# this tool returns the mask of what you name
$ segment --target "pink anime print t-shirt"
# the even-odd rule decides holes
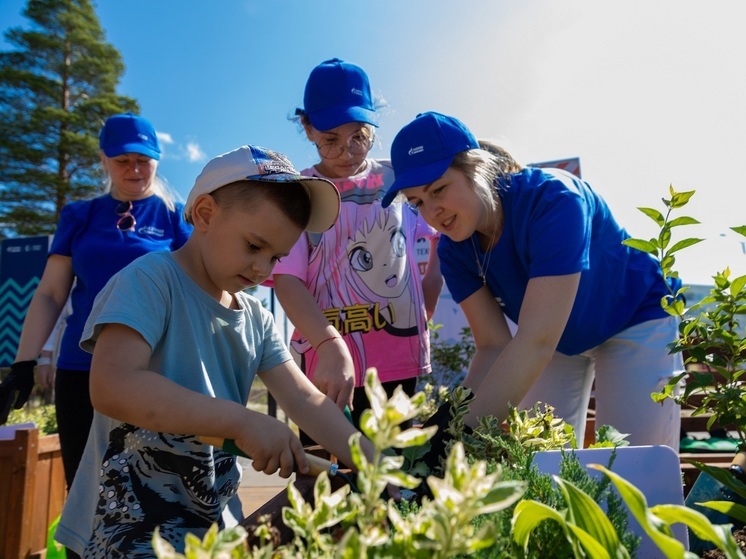
[[[380,201],[393,179],[393,171],[389,162],[369,159],[363,173],[344,179],[332,179],[340,193],[342,202],[339,220],[330,230],[322,234],[304,233],[289,255],[275,266],[273,274],[290,274],[303,280],[328,319],[343,336],[355,363],[356,386],[361,386],[366,368],[376,367],[382,382],[407,379],[430,371],[429,352],[429,338],[420,276],[415,253],[415,244],[418,238],[433,238],[437,233],[407,204],[395,203],[384,210]],[[300,358],[301,366],[307,375],[312,379],[317,359],[314,350],[297,329],[292,336],[291,348]],[[314,167],[301,172],[308,176],[323,176]]]

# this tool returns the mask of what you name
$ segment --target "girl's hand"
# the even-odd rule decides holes
[[[352,409],[353,390],[355,385],[355,374],[353,361],[346,344],[341,337],[336,337],[317,346],[317,352],[318,360],[312,381],[317,388],[335,403],[341,410],[347,405]]]

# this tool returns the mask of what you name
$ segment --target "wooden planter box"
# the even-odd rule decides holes
[[[26,559],[46,556],[47,532],[50,525],[60,514],[66,495],[66,485],[58,435],[40,436],[37,428],[23,428],[15,431],[13,440],[0,440],[0,559]]]

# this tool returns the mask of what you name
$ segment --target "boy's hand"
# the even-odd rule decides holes
[[[355,374],[353,360],[343,339],[339,338],[320,345],[317,351],[318,360],[313,377],[313,382],[316,387],[342,409],[347,405],[352,409],[352,401],[355,382]]]
[[[308,473],[309,465],[299,438],[292,432],[288,426],[273,417],[257,413],[252,421],[248,422],[240,437],[235,439],[236,445],[252,458],[252,467],[267,474],[273,474],[279,470],[280,477],[287,478],[291,476],[294,470],[300,473]]]

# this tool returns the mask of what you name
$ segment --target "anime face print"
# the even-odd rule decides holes
[[[386,299],[398,298],[405,292],[409,281],[409,270],[406,257],[406,237],[399,223],[389,223],[389,213],[383,211],[370,225],[366,221],[349,245],[347,251],[350,265],[369,290],[375,294]]]

